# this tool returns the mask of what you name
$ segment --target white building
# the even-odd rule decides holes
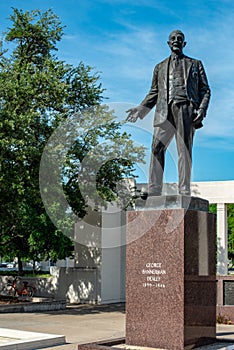
[[[92,268],[96,271],[92,286],[95,284],[95,289],[97,292],[97,301],[102,303],[124,301],[125,281],[125,252],[126,212],[114,205],[110,205],[100,213],[92,209],[84,222],[77,223],[75,238],[76,243],[75,266],[83,270]],[[227,275],[228,271],[227,221],[227,204],[234,203],[234,181],[215,181],[213,182],[195,182],[191,184],[192,196],[202,198],[208,200],[210,204],[217,204],[217,246],[218,254],[217,275]],[[177,184],[165,184],[163,190],[165,194],[177,194]]]

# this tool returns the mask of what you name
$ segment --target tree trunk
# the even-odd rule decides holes
[[[33,260],[33,275],[35,275],[36,267],[36,262],[37,261]]]
[[[23,266],[21,258],[18,256],[18,269],[19,275],[23,275]]]

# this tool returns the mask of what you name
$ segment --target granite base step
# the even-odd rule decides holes
[[[64,335],[46,334],[45,333],[29,332],[11,329],[4,328],[0,328],[0,350],[30,350],[41,349],[43,348],[56,346],[66,344],[66,340]]]

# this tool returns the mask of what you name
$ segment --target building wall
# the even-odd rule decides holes
[[[89,269],[96,269],[96,284],[95,288],[97,301],[100,303],[112,302],[116,302],[125,300],[125,247],[126,215],[125,211],[122,211],[116,206],[112,204],[107,208],[103,208],[103,212],[99,212],[90,210],[84,222],[78,223],[76,228],[75,261],[75,266],[82,269],[84,274],[89,274]],[[211,203],[217,203],[219,207],[217,232],[218,238],[218,274],[223,275],[227,274],[227,229],[225,223],[225,217],[226,203],[234,203],[234,181],[217,181],[212,182],[194,182],[191,184],[192,196],[200,197],[206,199]],[[177,183],[164,184],[163,192],[169,194],[177,194]],[[138,187],[145,186],[147,184],[138,184]],[[83,245],[79,242],[86,243]]]
[[[102,250],[101,279],[101,302],[104,303],[125,301],[125,271],[126,267],[125,258],[125,220],[126,215],[116,207],[116,212],[110,212],[106,211],[103,215],[102,224],[102,240],[103,246]]]
[[[97,273],[97,269],[93,268],[87,269],[88,268],[81,269],[83,268],[63,268],[51,267],[52,276],[47,278],[22,277],[21,280],[19,280],[17,285],[20,287],[24,281],[28,281],[30,286],[31,285],[35,287],[35,296],[39,297],[52,298],[56,300],[65,300],[69,303],[94,303],[98,302],[98,294]],[[6,286],[8,279],[13,280],[13,276],[0,276],[0,290],[2,290],[4,286]]]

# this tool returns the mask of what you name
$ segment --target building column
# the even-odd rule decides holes
[[[217,260],[218,258],[217,265],[217,274],[220,275],[227,275],[228,273],[228,244],[227,223],[227,204],[223,203],[218,203],[217,206]]]

